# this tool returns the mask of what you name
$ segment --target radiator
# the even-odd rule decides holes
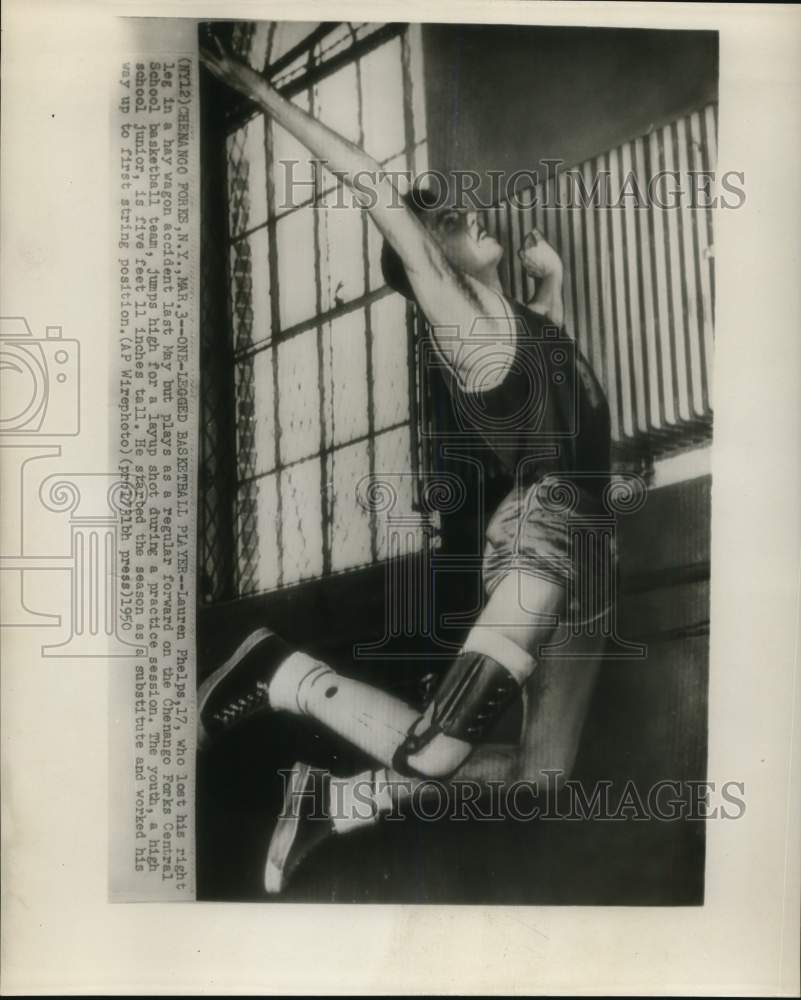
[[[688,194],[693,172],[714,172],[716,161],[716,108],[712,104],[549,178],[538,186],[520,190],[487,213],[487,229],[505,246],[507,293],[525,302],[534,293],[534,281],[524,274],[516,253],[525,235],[536,226],[561,255],[565,268],[566,324],[609,394],[615,450],[652,455],[709,439],[712,421],[711,382],[713,347],[714,291],[712,209],[704,192],[693,201]],[[672,203],[671,190],[678,182],[672,176],[649,190],[649,181],[662,171],[676,172],[683,195],[672,208],[658,206]],[[602,200],[606,183],[615,206],[605,208]],[[579,200],[582,189],[591,194],[597,183],[597,197]]]

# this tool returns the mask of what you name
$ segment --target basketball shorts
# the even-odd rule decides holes
[[[483,585],[488,598],[507,574],[517,571],[563,586],[566,593],[565,613],[568,625],[574,628],[605,619],[612,606],[616,577],[616,557],[614,525],[595,496],[571,485],[569,502],[565,502],[565,494],[547,490],[541,481],[526,488],[514,488],[500,504],[487,526],[483,563]]]

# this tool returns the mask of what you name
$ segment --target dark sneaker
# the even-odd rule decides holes
[[[270,841],[264,874],[264,887],[268,893],[280,893],[285,888],[299,864],[318,846],[334,834],[334,825],[329,815],[328,804],[330,781],[330,772],[299,762],[294,765],[289,775],[281,813]]]
[[[225,663],[205,680],[198,691],[198,747],[202,748],[224,733],[269,707],[268,686],[278,666],[296,650],[268,628],[260,628],[251,634]]]

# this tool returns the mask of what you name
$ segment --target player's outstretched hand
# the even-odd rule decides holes
[[[204,66],[220,80],[246,96],[257,99],[260,91],[264,89],[266,84],[263,78],[249,66],[233,56],[229,53],[216,35],[209,33],[210,44],[201,45],[199,51],[200,59]]]

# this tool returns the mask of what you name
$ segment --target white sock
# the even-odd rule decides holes
[[[376,823],[381,815],[391,811],[393,803],[386,769],[371,770],[346,778],[330,778],[329,813],[336,833],[344,833]]]
[[[304,703],[303,692],[306,683],[325,673],[335,674],[329,666],[299,651],[292,654],[279,665],[268,687],[268,697],[270,705],[273,709],[289,711],[298,714],[305,714],[306,710]]]

